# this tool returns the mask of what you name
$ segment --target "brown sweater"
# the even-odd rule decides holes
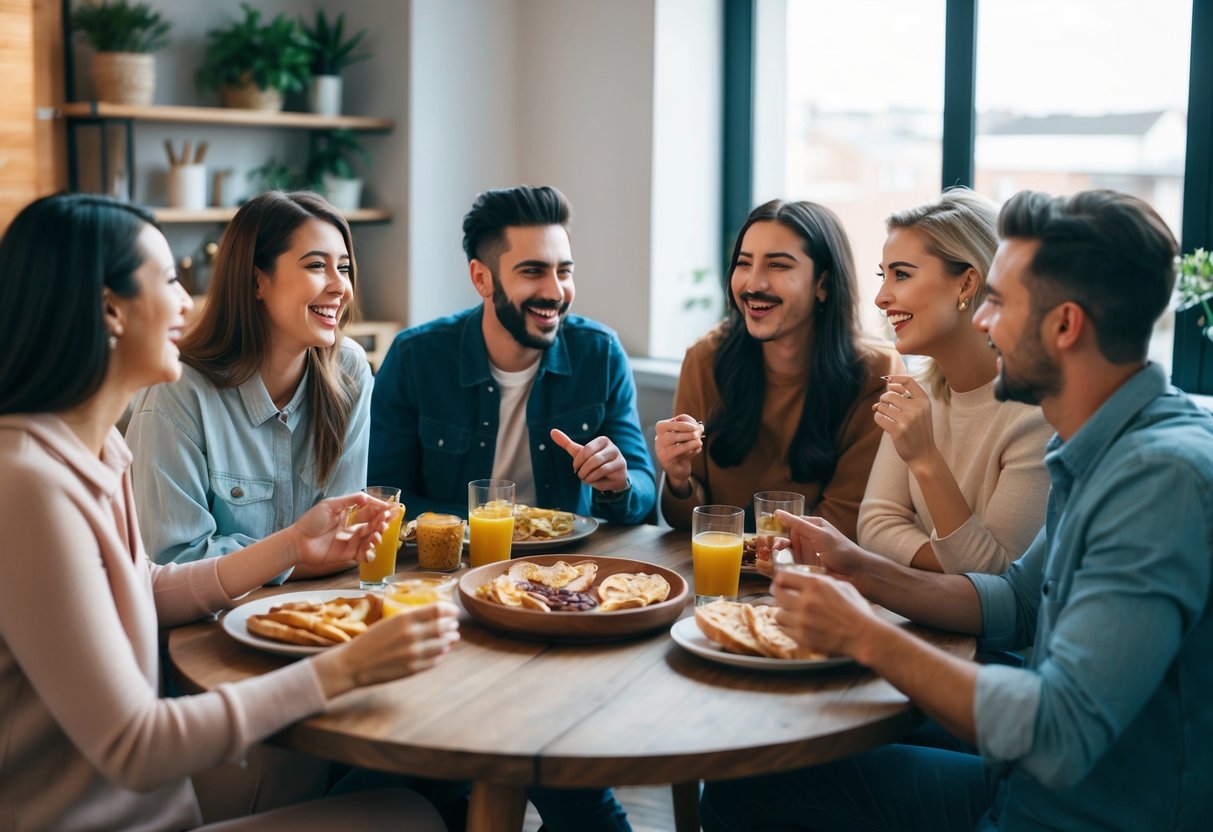
[[[858,346],[868,374],[836,437],[837,464],[832,478],[826,482],[795,482],[786,458],[802,412],[808,381],[807,374],[782,375],[768,371],[760,432],[751,450],[741,465],[721,469],[709,456],[711,436],[706,438],[705,450],[692,461],[692,495],[679,500],[664,486],[662,492],[662,514],[673,527],[690,529],[692,508],[702,504],[722,504],[750,508],[754,493],[766,490],[787,490],[805,495],[806,512],[825,518],[851,539],[855,538],[858,512],[882,433],[872,419],[871,408],[886,387],[881,376],[904,372],[903,363],[891,344],[865,339]],[[713,375],[713,360],[722,336],[719,326],[689,348],[683,363],[674,402],[674,414],[685,413],[706,422],[721,399]]]

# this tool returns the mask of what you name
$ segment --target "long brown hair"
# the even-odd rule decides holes
[[[269,324],[264,307],[256,298],[256,270],[272,275],[278,257],[289,248],[295,231],[309,219],[319,219],[336,227],[343,237],[350,259],[350,280],[355,299],[357,295],[357,273],[351,232],[345,219],[325,199],[314,193],[269,191],[256,196],[242,206],[225,231],[215,257],[207,302],[200,316],[180,342],[181,360],[205,375],[217,388],[239,386],[257,373],[270,352]],[[342,313],[333,346],[308,348],[305,360],[319,484],[326,482],[342,453],[345,435],[358,394],[357,381],[341,367],[339,360],[343,328],[354,319],[356,304],[352,299]]]

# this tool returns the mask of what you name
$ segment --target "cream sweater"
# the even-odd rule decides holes
[[[881,440],[859,514],[857,542],[866,549],[907,565],[924,543],[930,541],[945,573],[980,572],[999,574],[1025,551],[1042,527],[1050,481],[1043,463],[1044,447],[1053,433],[1039,407],[995,400],[992,382],[974,391],[951,394],[950,402],[931,401],[935,441],[973,513],[967,522],[944,538],[937,538],[927,505],[911,471],[898,455],[888,434]]]
[[[223,761],[240,759],[249,745],[324,707],[323,692],[310,661],[297,662],[272,673],[195,696],[163,700],[159,695],[158,629],[196,619],[233,604],[218,582],[218,558],[161,567],[148,561],[140,541],[131,489],[130,452],[116,429],[110,432],[100,460],[87,449],[61,419],[52,415],[0,415],[0,525],[5,535],[0,570],[0,830],[176,830],[198,825],[201,817],[188,775]]]

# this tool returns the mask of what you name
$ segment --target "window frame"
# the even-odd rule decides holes
[[[734,234],[749,213],[753,178],[753,144],[755,17],[757,0],[723,0],[723,47],[722,228],[726,272]],[[1193,0],[1181,244],[1181,252],[1213,247],[1213,154],[1192,151],[1213,147],[1213,50],[1196,47],[1213,42],[1213,3]],[[946,0],[944,92],[941,187],[973,186],[976,127],[975,110],[978,0]],[[1174,339],[1172,382],[1182,388],[1201,393],[1199,380],[1202,339]]]

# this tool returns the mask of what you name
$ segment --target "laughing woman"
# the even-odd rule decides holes
[[[387,524],[388,506],[360,493],[321,501],[288,527],[225,558],[162,566],[148,562],[138,532],[129,466],[131,454],[115,426],[137,389],[179,377],[178,341],[191,301],[177,281],[168,244],[148,213],[95,195],[71,194],[40,199],[19,213],[0,243],[0,327],[6,334],[6,349],[0,352],[0,525],[6,532],[0,567],[0,829],[179,831],[200,825],[199,798],[214,803],[189,777],[220,762],[243,760],[253,744],[326,707],[329,700],[355,687],[396,679],[429,668],[457,639],[457,609],[443,602],[386,619],[352,641],[265,674],[194,696],[163,699],[158,644],[161,630],[223,610],[287,565],[325,566],[363,556]],[[413,792],[378,793],[312,802],[221,825],[224,830],[404,828],[417,832],[442,828],[438,815]],[[363,505],[368,524],[344,542],[336,538],[350,504]],[[260,772],[241,768],[251,781]]]
[[[228,554],[285,527],[325,496],[355,491],[365,485],[371,374],[363,350],[340,334],[353,313],[356,274],[351,235],[345,219],[317,194],[267,191],[244,204],[228,227],[217,252],[207,305],[180,344],[184,373],[179,381],[150,388],[137,398],[126,438],[135,454],[134,479],[145,544],[156,563],[185,562]],[[290,577],[305,578],[350,567],[348,562],[323,569],[297,567]]]
[[[876,302],[895,329],[898,351],[929,358],[918,379],[895,374],[873,410],[874,422],[885,431],[859,515],[858,542],[864,548],[904,564],[936,571],[1000,573],[1027,548],[1042,525],[1049,482],[1043,462],[1044,447],[1052,433],[1039,407],[998,400],[998,357],[972,323],[973,314],[985,297],[986,279],[997,245],[995,207],[968,189],[948,190],[938,201],[889,216]]]

